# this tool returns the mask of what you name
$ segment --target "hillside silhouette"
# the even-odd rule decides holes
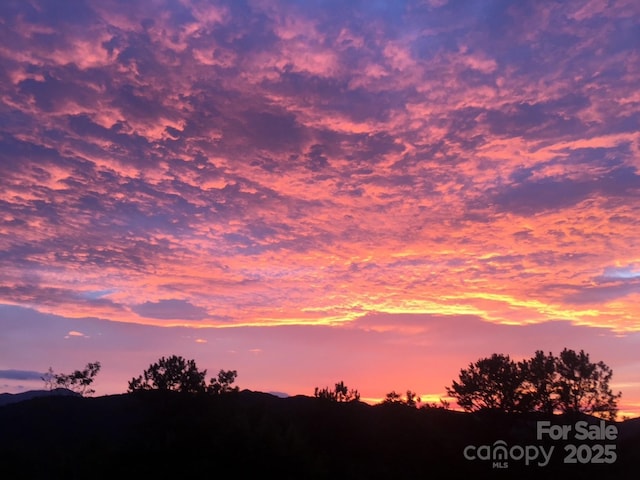
[[[60,396],[35,398],[0,407],[0,460],[5,478],[116,478],[120,476],[144,478],[186,478],[193,475],[208,478],[231,475],[243,478],[249,475],[267,475],[279,478],[400,478],[409,474],[414,478],[472,478],[636,478],[640,463],[640,419],[606,423],[615,426],[619,433],[614,442],[618,460],[611,464],[563,464],[563,441],[536,440],[536,422],[546,418],[557,424],[574,424],[578,419],[597,426],[602,420],[584,415],[563,416],[538,413],[508,414],[496,411],[466,413],[434,408],[418,409],[392,403],[371,406],[357,401],[340,403],[306,396],[283,398],[246,390],[232,394],[216,396],[154,390],[94,398]],[[556,451],[547,466],[526,465],[521,461],[510,461],[507,469],[492,468],[491,462],[469,461],[462,454],[467,445],[493,444],[498,439],[510,445],[554,446]],[[585,444],[608,443],[596,440],[580,442]]]

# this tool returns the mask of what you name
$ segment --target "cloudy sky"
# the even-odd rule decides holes
[[[240,387],[297,394],[342,380],[370,399],[408,388],[437,399],[466,364],[498,351],[522,359],[539,350],[583,349],[614,369],[614,387],[623,391],[622,411],[640,413],[640,48],[640,7],[635,0],[548,1],[489,1],[199,0],[99,1],[11,0],[0,3],[0,391],[13,391],[42,386],[32,377],[50,366],[63,373],[99,359],[104,367],[95,383],[97,394],[123,392],[128,380],[162,355],[181,354],[211,371],[236,368]]]

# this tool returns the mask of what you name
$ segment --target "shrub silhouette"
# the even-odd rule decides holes
[[[314,393],[314,397],[322,399],[337,402],[344,402],[359,401],[360,395],[358,391],[354,389],[349,389],[342,380],[341,382],[335,384],[335,388],[331,390],[327,387],[320,389],[316,386]]]
[[[466,411],[475,411],[485,409],[496,409],[508,412],[524,412],[539,411],[547,413],[586,413],[613,420],[617,414],[617,402],[622,393],[614,394],[609,386],[613,371],[603,362],[592,363],[584,351],[577,352],[565,348],[558,357],[539,351],[530,359],[519,362],[512,361],[508,355],[496,354],[470,364],[468,368],[460,371],[458,382],[453,381],[452,386],[447,388],[448,395],[456,399],[459,405]]]
[[[389,403],[393,403],[402,404],[410,407],[417,408],[421,402],[421,398],[414,392],[410,390],[407,390],[404,399],[401,394],[396,392],[394,390],[386,394],[385,398],[382,403],[388,404]]]

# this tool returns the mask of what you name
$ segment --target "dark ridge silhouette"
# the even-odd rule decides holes
[[[536,422],[547,419],[556,424],[574,424],[578,420],[597,427],[604,420],[580,414],[562,416],[539,413],[507,413],[489,410],[467,413],[436,408],[416,409],[396,402],[372,406],[359,402],[329,402],[306,396],[279,398],[272,395],[248,390],[221,395],[192,394],[170,391],[150,390],[96,398],[52,396],[36,398],[0,407],[0,462],[3,478],[191,478],[214,478],[229,474],[237,478],[260,477],[320,479],[325,478],[443,478],[587,478],[636,478],[640,462],[640,420],[605,423],[617,427],[620,435],[614,442],[618,459],[612,464],[563,464],[564,441],[536,440]],[[529,445],[555,446],[555,453],[545,468],[510,460],[508,469],[493,469],[491,462],[469,461],[462,455],[466,446],[491,444],[501,439],[509,445]],[[584,441],[589,445],[604,442]]]
[[[27,400],[40,397],[61,396],[73,396],[78,397],[82,395],[67,388],[56,388],[52,390],[34,390],[16,394],[4,393],[0,394],[0,406],[2,406]]]

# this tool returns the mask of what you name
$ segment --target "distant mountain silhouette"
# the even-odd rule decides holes
[[[81,396],[80,394],[65,388],[58,388],[51,390],[38,390],[28,391],[16,394],[4,393],[0,394],[0,407],[6,405],[40,397],[63,396]]]
[[[615,446],[617,461],[612,464],[564,464],[564,445],[571,442],[536,440],[536,421],[547,420],[554,424],[574,424],[578,420],[598,430],[601,420],[582,415],[571,418],[538,414],[508,414],[492,411],[465,413],[440,409],[417,409],[398,404],[369,405],[359,402],[339,403],[303,396],[279,398],[269,394],[244,390],[235,394],[212,396],[153,391],[93,398],[46,396],[0,407],[0,462],[4,478],[155,478],[210,478],[232,475],[239,478],[260,477],[320,479],[435,478],[562,478],[635,479],[640,468],[640,420],[612,423],[619,432],[618,440],[572,442],[586,445],[609,443]],[[525,465],[523,461],[511,460],[507,469],[494,468],[491,461],[472,461],[465,459],[463,452],[468,445],[491,445],[500,440],[511,446],[520,445],[554,446],[555,452],[547,466]]]
[[[269,391],[268,394],[281,398],[288,398],[290,395],[288,393],[276,391]]]

